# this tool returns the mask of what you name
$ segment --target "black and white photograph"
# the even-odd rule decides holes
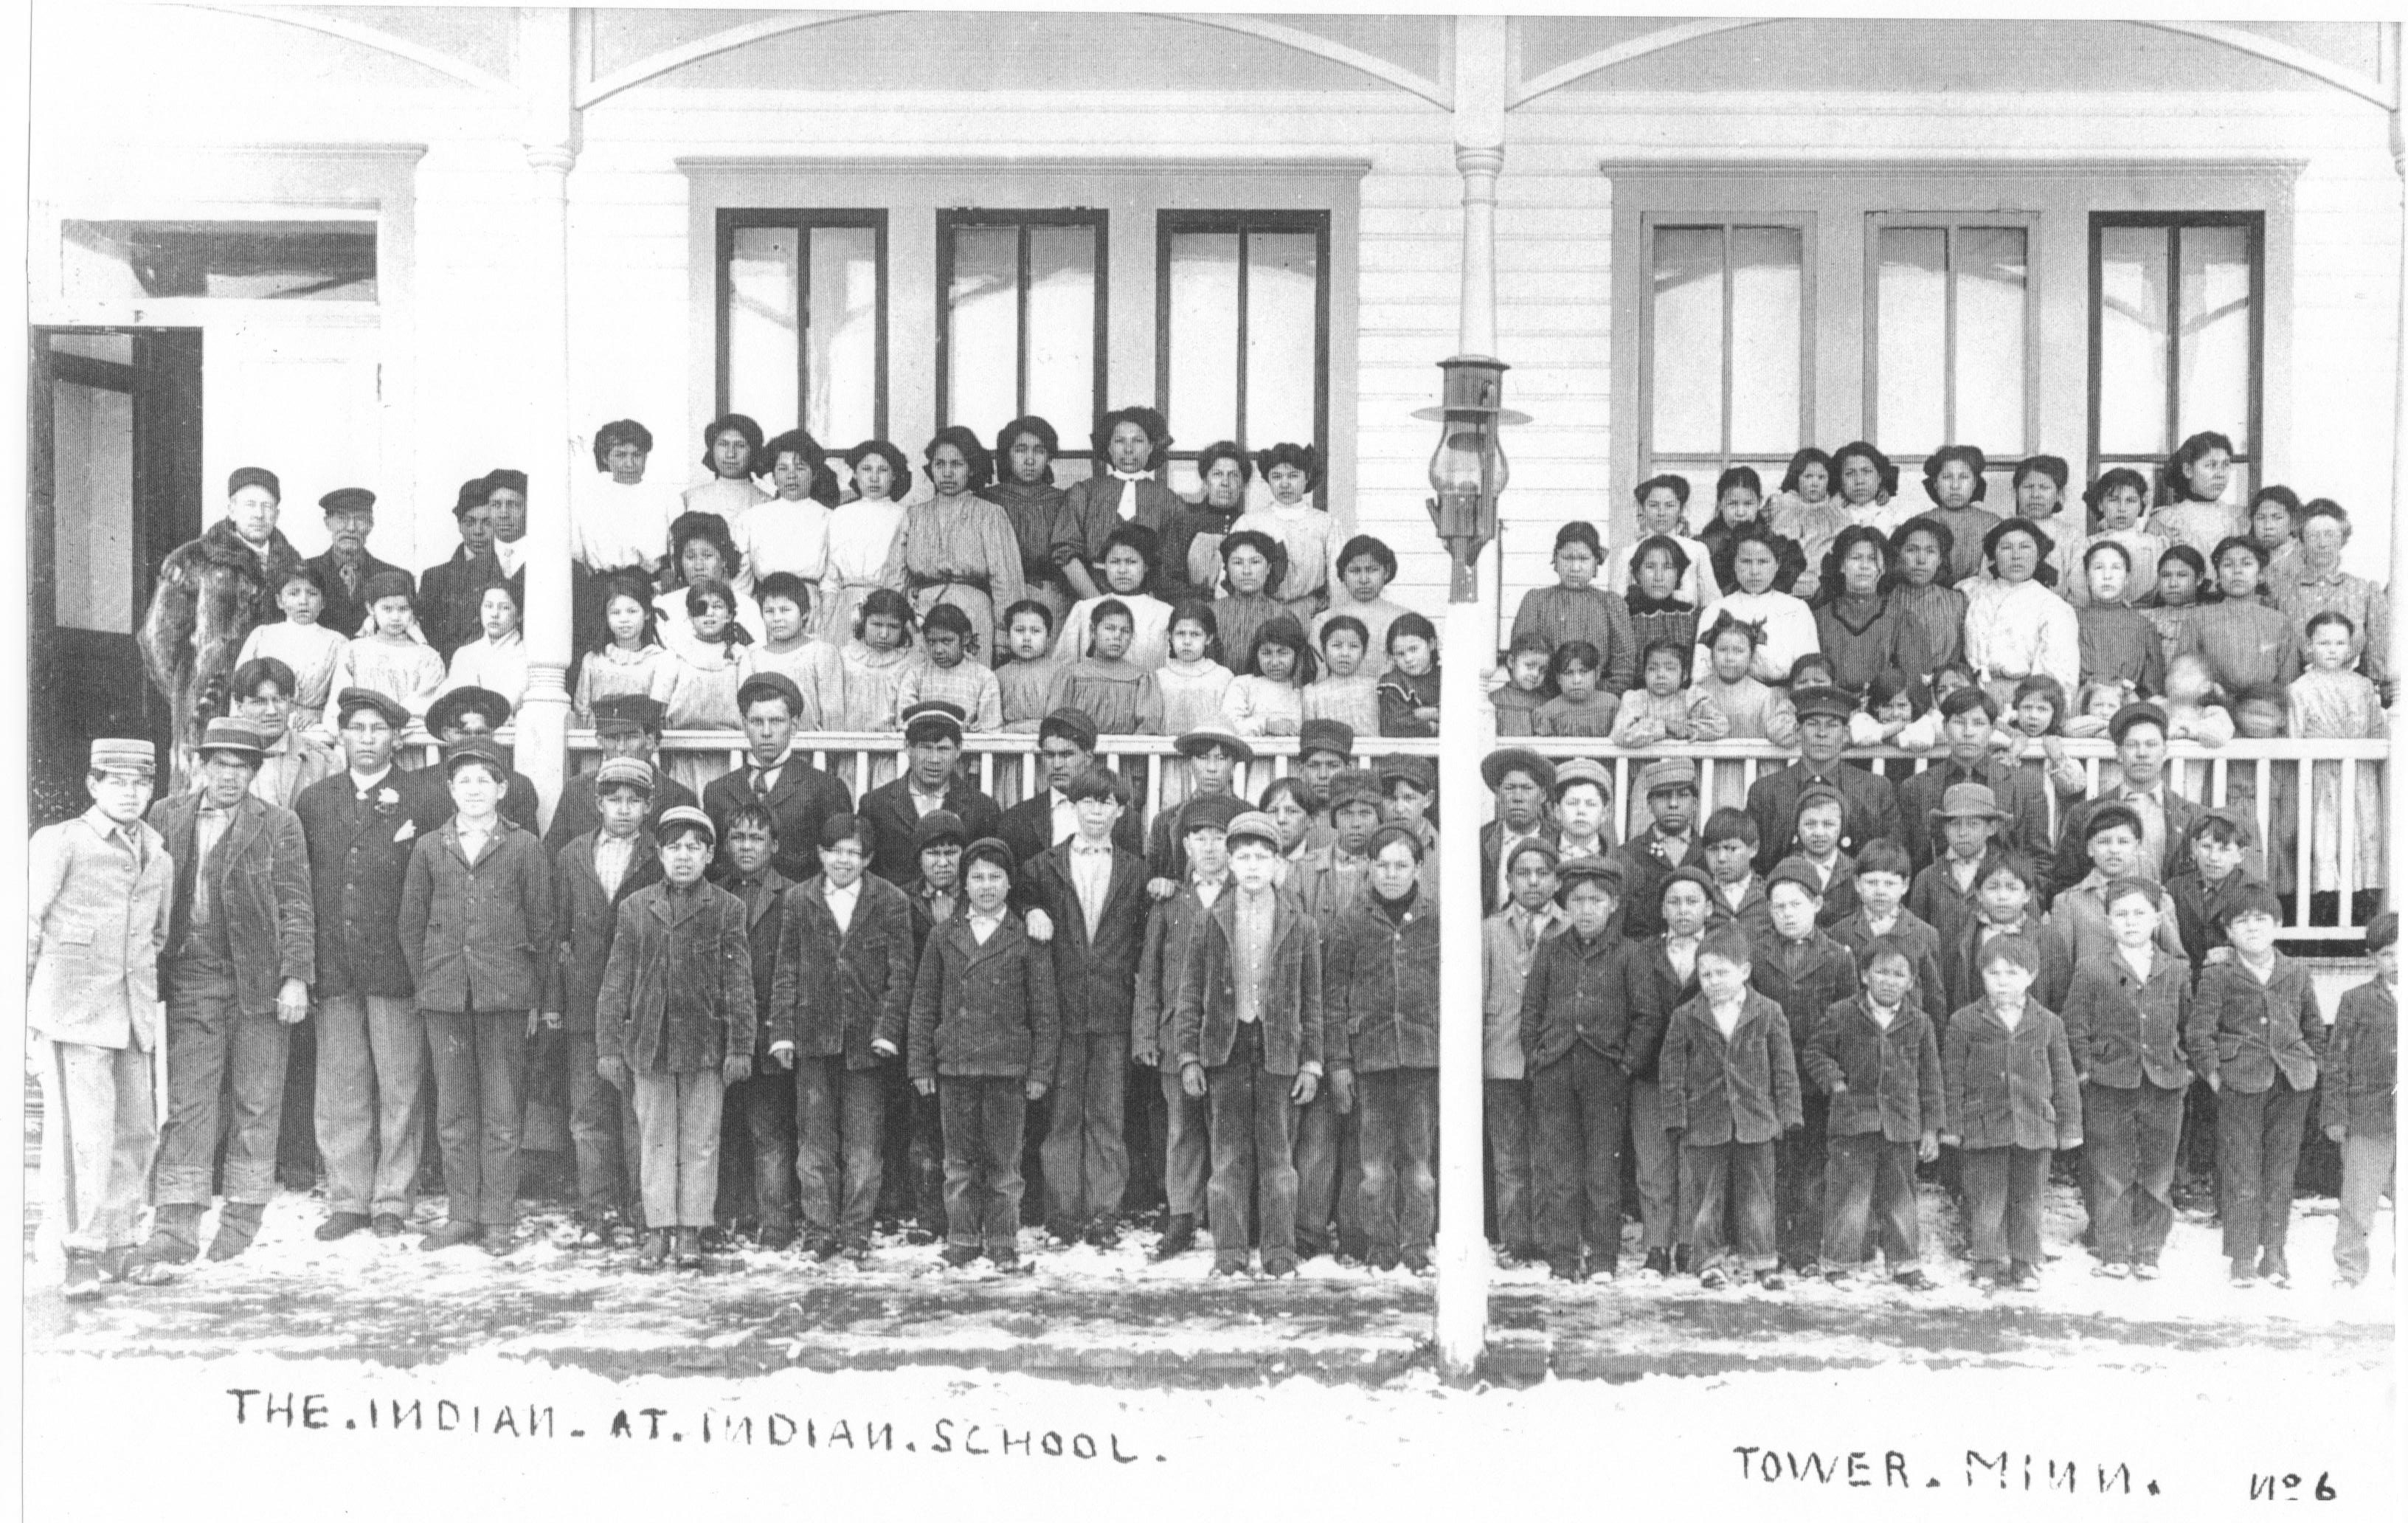
[[[766,7],[32,0],[13,16],[7,177],[23,245],[23,537],[6,884],[26,899],[15,1263],[19,1507],[36,1521],[728,1515],[1470,1517],[1522,1511],[1807,1516],[2404,1516],[2396,1071],[2402,809],[2389,736],[2407,727],[2408,169],[2398,10],[2186,5],[1969,15],[1883,6],[1656,16],[1566,9]]]

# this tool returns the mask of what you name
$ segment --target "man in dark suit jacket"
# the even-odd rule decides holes
[[[1011,849],[1017,865],[1023,865],[1076,833],[1075,816],[1067,791],[1069,782],[1093,765],[1099,733],[1093,720],[1080,709],[1056,709],[1039,723],[1039,753],[1047,786],[1004,812],[996,835]],[[1113,845],[1132,853],[1142,855],[1142,835],[1136,809],[1127,809],[1112,830]]]
[[[481,635],[480,609],[484,591],[494,584],[511,584],[494,551],[494,524],[486,477],[479,477],[463,483],[453,510],[461,542],[447,561],[425,569],[419,579],[418,614],[423,634],[447,663],[457,650]],[[515,583],[523,609],[523,570]]]
[[[624,756],[644,762],[652,774],[652,791],[643,828],[655,833],[662,814],[670,808],[699,806],[693,791],[663,771],[656,754],[665,723],[665,706],[658,700],[640,694],[606,697],[594,700],[595,727],[603,761]],[[543,843],[555,855],[565,844],[602,825],[597,797],[598,772],[580,774],[566,781]]]
[[[424,726],[447,750],[469,739],[488,739],[509,719],[509,701],[491,690],[472,686],[454,689],[434,701],[428,711]],[[416,824],[418,835],[428,835],[440,828],[455,812],[445,769],[439,766],[425,766],[404,775],[404,807]],[[539,797],[531,780],[512,769],[498,812],[510,823],[532,834],[538,829]]]
[[[914,705],[901,716],[910,766],[904,773],[862,796],[857,813],[868,824],[875,847],[869,870],[887,883],[899,884],[918,876],[919,863],[914,839],[919,820],[939,810],[957,815],[971,840],[995,835],[1001,826],[1002,812],[992,797],[973,786],[959,772],[963,736],[961,711],[953,704],[932,701]]]
[[[796,717],[803,711],[801,695],[792,681],[780,673],[764,673],[747,680],[737,692],[752,754],[744,767],[707,784],[702,806],[724,834],[725,816],[739,803],[757,800],[769,810],[777,824],[777,849],[772,865],[791,882],[799,883],[817,873],[820,829],[829,815],[853,812],[852,793],[842,782],[818,769],[796,752]],[[724,879],[728,868],[721,862],[713,870]]]
[[[2165,773],[2167,717],[2155,703],[2133,703],[2120,710],[2109,722],[2121,773],[2120,784],[2097,798],[2082,800],[2067,810],[2061,822],[2053,863],[2043,862],[2049,884],[2035,902],[2043,902],[2057,891],[2078,883],[2090,871],[2084,831],[2091,811],[2107,802],[2127,802],[2142,818],[2143,830],[2137,875],[2161,884],[2189,865],[2183,849],[2191,832],[2208,812],[2205,807],[2175,792]]]
[[[1945,853],[1945,841],[1930,826],[1929,814],[1942,808],[1948,787],[1960,783],[1979,783],[1990,788],[1996,807],[2006,816],[1996,838],[2000,845],[2035,862],[2044,861],[2052,851],[2044,781],[2012,760],[1995,756],[1989,744],[1998,716],[1994,700],[1980,687],[1966,687],[1950,694],[1941,704],[1948,755],[1896,786],[1913,870],[1918,872]]]
[[[1051,955],[1061,1016],[1061,1034],[1051,1114],[1041,1151],[1048,1229],[1057,1240],[1115,1246],[1128,1164],[1124,1128],[1131,1073],[1130,1054],[1136,976],[1142,955],[1148,901],[1145,860],[1112,841],[1130,797],[1125,781],[1098,765],[1072,779],[1067,790],[1079,821],[1074,837],[1038,855],[1021,876],[1025,910],[1043,912],[1052,922]]]
[[[318,1014],[315,1137],[325,1169],[329,1214],[316,1237],[331,1242],[370,1226],[379,1237],[398,1237],[407,1222],[420,1163],[426,1094],[423,1027],[416,1018],[412,984],[399,937],[398,919],[404,877],[418,832],[403,802],[402,775],[392,768],[393,745],[409,720],[405,707],[381,692],[353,687],[337,695],[337,715],[348,769],[305,787],[294,804],[308,852],[315,912]]]
[[[1483,915],[1496,912],[1508,899],[1503,875],[1502,853],[1509,838],[1514,841],[1533,837],[1553,837],[1549,811],[1555,788],[1556,773],[1553,763],[1527,748],[1509,747],[1493,752],[1483,763],[1483,778],[1497,798],[1495,817],[1484,825],[1481,834]]]
[[[1610,854],[1623,868],[1623,891],[1620,903],[1621,934],[1635,941],[1653,941],[1664,932],[1660,900],[1663,885],[1680,868],[1704,866],[1703,846],[1696,817],[1699,799],[1696,762],[1684,757],[1650,762],[1639,771],[1634,784],[1654,816],[1650,827],[1619,845]]]
[[[596,1009],[620,904],[639,889],[663,880],[657,847],[646,818],[612,850],[612,883],[604,882],[601,851],[606,832],[597,804],[595,826],[567,840],[552,855],[552,879],[556,950],[543,1001],[547,1032],[558,1022],[576,1171],[580,1246],[607,1247],[616,1243],[615,1225],[637,1226],[641,1219],[634,1140],[638,1135],[631,1098],[600,1077],[597,1070]],[[649,764],[634,758],[610,757],[596,774],[596,788],[651,794],[656,779]]]
[[[1194,730],[1178,738],[1174,746],[1189,766],[1190,792],[1179,805],[1159,812],[1148,828],[1144,854],[1153,881],[1168,881],[1175,888],[1183,885],[1189,872],[1184,842],[1188,805],[1205,797],[1237,797],[1232,792],[1237,772],[1255,760],[1251,747],[1241,738],[1216,728]],[[1251,806],[1241,798],[1236,798],[1240,812]],[[1175,985],[1179,970],[1172,969],[1168,980]]]
[[[233,1118],[222,1160],[226,1204],[208,1251],[212,1259],[228,1259],[248,1249],[273,1192],[290,1027],[306,1018],[315,970],[316,923],[305,842],[297,815],[248,793],[265,753],[260,736],[246,726],[222,719],[208,726],[197,750],[202,787],[152,805],[149,822],[164,837],[176,869],[168,941],[159,978],[166,1007],[168,1100],[153,1169],[154,1230],[138,1257],[149,1262],[187,1263],[197,1254],[199,1220],[211,1202],[222,1085],[232,1094]]]
[[[321,573],[325,601],[319,624],[347,639],[361,635],[368,611],[365,592],[369,580],[380,573],[394,572],[408,579],[409,572],[378,559],[366,550],[366,541],[374,525],[375,494],[364,488],[345,487],[327,494],[319,500],[331,548],[307,562]]]
[[[1879,836],[1907,844],[1895,788],[1888,779],[1840,761],[1848,740],[1848,719],[1855,708],[1846,695],[1837,688],[1807,687],[1792,695],[1799,718],[1799,762],[1758,779],[1748,792],[1746,809],[1760,832],[1756,870],[1769,876],[1773,867],[1799,849],[1795,827],[1800,794],[1812,783],[1821,782],[1841,793],[1843,810],[1840,852],[1849,855],[1864,842]]]

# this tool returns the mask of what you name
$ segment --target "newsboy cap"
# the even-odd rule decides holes
[[[325,514],[363,512],[373,512],[377,496],[368,489],[357,487],[342,487],[325,494],[319,500],[319,506]]]

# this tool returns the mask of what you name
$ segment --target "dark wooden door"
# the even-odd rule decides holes
[[[36,329],[32,336],[28,439],[29,808],[36,825],[70,816],[86,806],[80,777],[89,742],[97,736],[150,736],[165,753],[167,707],[147,682],[136,639],[162,561],[175,546],[198,535],[202,523],[202,336],[199,330]]]

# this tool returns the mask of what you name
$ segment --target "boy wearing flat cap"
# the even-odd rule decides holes
[[[330,1242],[369,1227],[380,1237],[398,1236],[410,1212],[423,1143],[426,1095],[425,1040],[398,926],[403,888],[418,831],[405,806],[404,775],[393,765],[395,741],[409,721],[405,706],[382,693],[352,686],[334,697],[346,769],[306,787],[294,804],[307,847],[315,909],[318,1031],[314,1128],[318,1151],[324,1160],[329,1214],[317,1235]]]
[[[1632,1075],[1653,1065],[1662,1030],[1656,1013],[1634,1009],[1624,964],[1627,946],[1612,923],[1624,887],[1621,865],[1607,857],[1590,855],[1562,861],[1556,869],[1569,929],[1541,946],[1525,986],[1521,1015],[1521,1044],[1531,1079],[1537,1237],[1555,1277],[1572,1281],[1616,1272],[1621,1229],[1621,1157]]]
[[[81,816],[36,831],[28,846],[29,979],[25,1016],[44,1097],[41,1147],[48,1219],[57,1224],[66,1257],[64,1294],[73,1300],[101,1295],[103,1278],[124,1279],[157,1133],[154,1056],[161,1042],[156,972],[170,934],[175,872],[165,838],[141,817],[155,783],[155,749],[149,740],[104,739],[92,741],[84,784],[93,805]]]
[[[1147,923],[1132,1016],[1131,1057],[1135,1065],[1158,1070],[1163,1125],[1159,1144],[1168,1220],[1152,1257],[1160,1261],[1192,1248],[1204,1212],[1211,1147],[1206,1099],[1184,1092],[1174,1025],[1181,980],[1206,917],[1231,886],[1226,830],[1242,811],[1241,801],[1231,793],[1194,794],[1174,813],[1185,826],[1181,850],[1187,880],[1154,908]]]
[[[1322,1072],[1324,974],[1319,927],[1273,884],[1281,850],[1278,825],[1266,813],[1251,812],[1234,817],[1226,829],[1232,886],[1213,901],[1181,975],[1172,1034],[1184,1096],[1208,1100],[1212,1159],[1209,1194],[1215,1275],[1243,1274],[1249,1268],[1247,1224],[1251,1211],[1263,1272],[1275,1278],[1296,1273],[1297,1176],[1292,1157],[1297,1118],[1316,1096]]]
[[[561,846],[552,863],[558,944],[543,1004],[547,1021],[558,1021],[565,1033],[568,1122],[575,1158],[579,1247],[615,1246],[618,1228],[641,1221],[635,1164],[636,1117],[627,1093],[600,1077],[595,1016],[622,902],[663,876],[648,817],[660,775],[636,755],[607,755],[592,780],[599,823]]]
[[[291,1028],[307,1017],[315,969],[316,918],[301,823],[291,811],[262,801],[249,791],[265,751],[257,732],[229,721],[212,721],[199,745],[200,790],[152,805],[150,818],[177,865],[171,930],[160,969],[166,1004],[168,1107],[153,1174],[154,1230],[139,1257],[151,1263],[187,1263],[197,1254],[199,1221],[210,1204],[222,1091],[231,1095],[233,1115],[222,1164],[226,1203],[208,1251],[212,1259],[228,1259],[248,1249],[273,1193]]]
[[[907,765],[902,774],[862,795],[858,814],[868,823],[879,847],[869,870],[889,884],[900,884],[918,873],[913,834],[919,821],[940,810],[957,815],[971,838],[996,834],[1003,813],[994,799],[974,786],[961,772],[965,717],[955,705],[938,700],[914,704],[901,713]]]
[[[1420,841],[1424,852],[1418,882],[1423,892],[1435,899],[1440,883],[1438,826],[1432,814],[1437,803],[1438,773],[1434,758],[1392,754],[1378,759],[1374,768],[1382,788],[1389,820],[1412,831]]]
[[[737,896],[704,880],[717,833],[708,813],[691,808],[664,815],[656,854],[663,878],[621,903],[595,1011],[596,1066],[603,1077],[630,1095],[638,1123],[639,1175],[647,1232],[638,1267],[658,1269],[673,1250],[679,1268],[701,1267],[701,1230],[714,1222],[724,1090],[752,1077],[757,1019],[745,905]],[[768,1061],[775,1067],[792,1064],[793,1033],[773,1016]]]
[[[1663,883],[1680,868],[1704,865],[1704,850],[1697,830],[1699,797],[1697,764],[1686,757],[1652,761],[1641,769],[1635,783],[1652,816],[1651,828],[1616,848],[1612,855],[1624,869],[1623,934],[1637,941],[1660,936],[1662,927],[1658,902]]]
[[[1777,866],[1768,880],[1767,893],[1773,935],[1755,948],[1751,977],[1753,987],[1781,1006],[1795,1053],[1812,1041],[1831,1010],[1854,997],[1858,982],[1854,955],[1817,926],[1824,905],[1824,886],[1808,862],[1795,857]],[[1780,1253],[1786,1263],[1802,1275],[1816,1273],[1822,1243],[1828,1100],[1822,1091],[1809,1085],[1801,1095],[1802,1128],[1785,1134],[1777,1150]]]
[[[1522,1003],[1528,973],[1543,942],[1560,933],[1568,923],[1556,900],[1558,856],[1550,843],[1534,840],[1516,844],[1507,866],[1512,895],[1505,908],[1486,918],[1483,927],[1484,1129],[1490,1153],[1499,1257],[1508,1267],[1538,1257],[1532,1216],[1534,1186],[1527,1067],[1521,1038]]]

